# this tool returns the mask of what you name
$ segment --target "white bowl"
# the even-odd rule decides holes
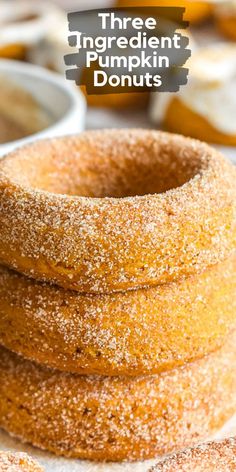
[[[46,137],[50,137],[76,133],[81,132],[84,128],[86,108],[86,102],[84,97],[77,86],[77,88],[63,77],[57,74],[37,66],[16,61],[6,60],[0,60],[0,76],[6,76],[20,87],[24,89],[32,95],[37,101],[41,107],[47,111],[52,118],[52,124],[41,131],[18,140],[0,144],[0,156],[23,144]]]

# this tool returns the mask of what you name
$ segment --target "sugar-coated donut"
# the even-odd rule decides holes
[[[4,451],[5,452],[0,452],[0,471],[3,472],[43,472],[43,469],[30,457],[26,454],[21,452],[19,453],[8,452]]]
[[[20,61],[26,60],[27,52],[27,48],[25,45],[17,44],[9,44],[5,45],[0,45],[0,57],[3,58],[13,59],[22,60]]]
[[[232,437],[221,441],[214,441],[202,444],[193,448],[190,448],[178,453],[172,455],[160,462],[154,467],[150,469],[150,472],[228,472],[235,472],[236,468],[236,439]]]
[[[53,282],[66,288],[86,292],[112,292],[169,282],[199,272],[231,255],[236,245],[236,203],[235,168],[215,150],[203,143],[176,135],[155,131],[141,130],[107,130],[86,132],[78,136],[39,141],[14,151],[0,161],[0,262],[36,279]]]
[[[193,110],[179,97],[174,96],[167,107],[163,121],[163,127],[169,131],[174,133],[178,132],[186,136],[191,136],[191,137],[212,143],[229,146],[236,146],[236,134],[228,134],[215,128],[206,118]]]
[[[160,373],[201,357],[220,347],[224,342],[226,337],[236,326],[236,255],[234,258],[217,265],[196,276],[153,288],[114,294],[96,295],[88,295],[41,283],[26,278],[0,266],[0,342],[6,347],[34,361],[65,371],[87,374],[116,375],[138,375]]]
[[[224,2],[217,2],[214,12],[215,19],[217,28],[218,28],[219,32],[223,34],[227,38],[236,41],[236,4],[234,0],[228,0]]]
[[[205,20],[212,14],[213,8],[211,3],[207,1],[200,1],[178,0],[117,0],[116,5],[120,7],[130,7],[139,6],[146,7],[150,6],[155,7],[185,7],[184,20],[188,21],[193,24],[199,23]]]
[[[107,94],[88,95],[83,87],[81,87],[84,94],[85,94],[87,103],[90,106],[94,107],[113,108],[121,110],[125,108],[140,109],[144,109],[148,107],[149,93],[145,92],[140,93],[138,92]]]
[[[160,375],[128,378],[122,377],[84,376],[65,373],[44,368],[23,359],[3,348],[0,349],[0,426],[14,436],[60,455],[85,459],[115,461],[145,459],[193,445],[215,433],[234,413],[236,405],[236,339],[235,334],[222,349],[196,362]]]
[[[236,12],[234,12],[234,15],[230,16],[222,15],[218,15],[216,22],[218,28],[221,33],[227,38],[231,40],[236,41]]]
[[[235,87],[236,67],[236,47],[235,43],[222,42],[196,49],[191,56],[187,63],[189,70],[189,79],[187,85],[181,88],[177,94],[160,94],[153,93],[150,111],[150,115],[154,122],[169,131],[205,141],[228,146],[236,146],[236,126],[234,118],[236,109],[236,103],[232,91]]]

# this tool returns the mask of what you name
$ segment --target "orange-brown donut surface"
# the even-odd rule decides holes
[[[236,134],[228,134],[215,128],[208,120],[208,119],[198,113],[189,107],[180,97],[174,96],[167,107],[163,121],[163,128],[174,133],[178,132],[186,136],[190,136],[193,138],[221,145],[232,146],[236,146]]]
[[[39,141],[12,152],[0,162],[0,262],[36,279],[52,282],[69,289],[92,293],[120,291],[165,283],[199,272],[231,256],[236,247],[236,201],[235,168],[216,151],[203,143],[176,135],[155,131],[141,130],[107,130],[86,132],[78,136]]]
[[[214,11],[214,14],[216,25],[220,33],[221,33],[227,38],[231,40],[236,41],[236,11],[235,4],[234,0],[229,0],[226,2],[218,2]]]
[[[160,462],[154,467],[150,469],[150,472],[228,472],[235,472],[236,468],[236,439],[232,437],[221,441],[214,441],[202,444],[196,447],[187,449],[181,452],[172,455]]]
[[[236,328],[236,254],[233,258],[210,268],[204,272],[179,281],[151,288],[112,294],[94,295],[83,294],[58,287],[40,283],[0,266],[0,343],[9,349],[21,354],[27,358],[57,369],[83,374],[122,375],[130,376],[159,373],[195,360],[219,348],[224,342],[229,333]]]
[[[43,472],[43,469],[30,457],[26,454],[21,452],[14,453],[12,452],[2,451],[4,452],[0,452],[0,471],[3,472]]]
[[[0,45],[0,57],[3,58],[15,59],[20,60],[22,61],[26,59],[27,53],[27,48],[25,45],[17,44],[8,44],[4,45]]]
[[[128,378],[124,377],[86,376],[68,374],[44,368],[25,360],[2,348],[0,350],[0,427],[17,437],[32,444],[60,455],[85,459],[114,461],[146,459],[188,447],[208,438],[228,420],[235,411],[236,403],[236,339],[234,335],[222,349],[196,362],[160,375]]]
[[[211,3],[207,1],[185,0],[117,0],[116,5],[119,7],[130,7],[139,6],[146,7],[150,6],[155,7],[185,7],[184,20],[188,21],[193,24],[199,23],[205,20],[210,17],[213,11],[213,7]]]
[[[236,41],[236,15],[234,11],[234,14],[230,15],[222,15],[218,14],[216,18],[216,23],[219,30],[225,37],[231,40]]]

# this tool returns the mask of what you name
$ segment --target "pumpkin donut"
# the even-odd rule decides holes
[[[208,120],[203,117],[199,116],[199,114],[195,112],[178,97],[174,97],[166,110],[166,114],[163,123],[164,128],[172,132],[178,132],[184,135],[199,139],[213,143],[221,145],[232,146],[236,146],[236,135],[228,135],[218,130],[211,125]],[[181,118],[179,121],[179,116]]]
[[[133,92],[110,94],[92,95],[88,95],[86,91],[84,86],[80,86],[82,91],[86,97],[87,104],[92,107],[112,108],[120,110],[125,109],[134,109],[138,110],[147,108],[149,99],[149,92]]]
[[[224,2],[220,2],[216,5],[215,10],[215,14],[216,24],[219,30],[225,37],[234,41],[236,41],[236,4],[235,0],[225,0]]]
[[[115,461],[145,459],[193,445],[215,433],[234,413],[236,405],[236,339],[234,334],[222,349],[196,362],[160,375],[128,378],[122,377],[84,376],[65,373],[44,368],[23,359],[0,347],[0,426],[11,434],[38,447],[46,449],[59,455],[83,459]]]
[[[236,101],[234,92],[236,84],[236,45],[228,43],[219,43],[217,44],[201,48],[195,51],[188,62],[189,72],[190,70],[188,84],[181,88],[177,94],[152,94],[151,115],[154,122],[171,132],[178,133],[212,143],[228,146],[236,146],[236,127],[234,118],[236,111]]]
[[[3,472],[43,472],[43,469],[30,457],[26,454],[21,452],[19,453],[15,453],[9,452],[3,451],[5,452],[0,452],[0,471]]]
[[[236,324],[236,256],[230,260],[217,265],[196,276],[153,288],[114,294],[96,295],[88,295],[36,282],[0,266],[0,342],[6,347],[34,361],[62,370],[83,374],[124,375],[130,376],[157,373],[174,368],[201,357],[220,347]]]
[[[116,6],[121,7],[130,7],[139,6],[146,7],[150,6],[155,7],[185,7],[184,20],[188,21],[193,24],[199,23],[205,20],[212,14],[213,8],[212,3],[207,1],[173,0],[127,0],[117,0]]]
[[[154,467],[150,468],[150,472],[190,472],[194,471],[203,472],[234,472],[236,469],[236,438],[229,438],[221,441],[215,441],[204,443],[196,447],[187,449],[181,452],[172,455],[160,462]]]
[[[26,60],[27,54],[27,49],[24,45],[18,44],[12,44],[8,45],[2,46],[0,48],[0,57],[2,58],[15,59],[23,61]]]
[[[148,130],[105,130],[86,132],[78,136],[43,140],[17,149],[0,161],[0,262],[38,280],[53,282],[66,288],[88,293],[121,291],[170,282],[180,277],[198,273],[231,255],[236,247],[236,205],[235,168],[215,150],[202,143],[176,135]]]
[[[28,60],[31,53],[32,49],[44,39],[50,26],[56,22],[56,27],[60,26],[59,20],[60,16],[63,16],[63,11],[56,6],[46,1],[34,2],[27,0],[22,1],[14,0],[10,2],[7,0],[0,0],[0,9],[1,13],[0,22],[0,57],[3,58],[15,59],[21,61]]]

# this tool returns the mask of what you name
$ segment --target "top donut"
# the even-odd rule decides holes
[[[78,136],[39,141],[19,149],[7,155],[0,163],[0,262],[36,279],[55,283],[65,288],[90,293],[102,293],[132,289],[165,283],[199,272],[231,255],[236,247],[236,170],[219,153],[204,143],[180,136],[161,132],[140,129],[136,130],[107,130],[86,132]]]

